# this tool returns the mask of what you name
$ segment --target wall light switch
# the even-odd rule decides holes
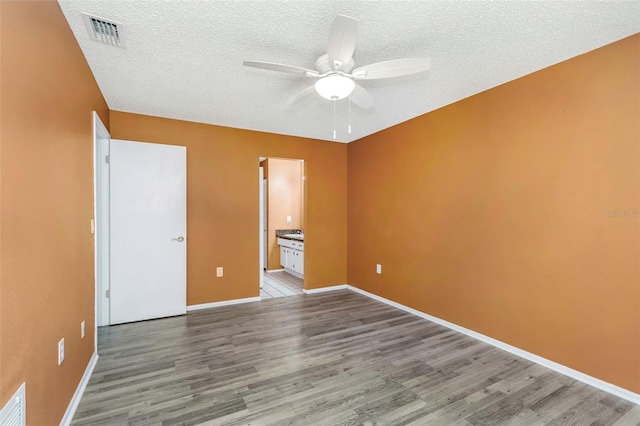
[[[377,264],[376,267],[376,272],[377,274],[381,274],[382,272],[382,268],[381,264]]]
[[[216,277],[223,277],[223,267],[217,267],[216,270]]]
[[[91,218],[90,223],[91,234],[94,234],[95,232],[95,221],[96,220],[92,219]]]
[[[292,222],[292,218],[291,216],[287,216],[286,219],[287,223],[291,223]]]
[[[82,321],[81,324],[81,338],[84,338],[85,336],[85,321]]]

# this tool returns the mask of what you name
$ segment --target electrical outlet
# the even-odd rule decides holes
[[[293,222],[292,221],[292,217],[291,216],[287,216],[286,218],[286,222],[289,223]]]
[[[64,338],[62,338],[58,343],[58,365],[62,365],[61,364],[64,360]]]
[[[85,336],[85,323],[84,319],[81,323],[80,327],[81,331],[81,338],[84,338]]]
[[[382,274],[382,268],[381,264],[377,264],[376,267],[376,273],[378,274]]]
[[[223,277],[223,267],[217,267],[216,270],[216,277]]]

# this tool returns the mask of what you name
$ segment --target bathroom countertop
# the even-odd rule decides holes
[[[277,238],[281,238],[288,239],[294,241],[298,241],[303,242],[304,240],[304,235],[301,229],[288,229],[286,230],[276,230],[276,236]],[[302,237],[296,237],[291,235],[299,235]]]
[[[277,238],[281,238],[290,240],[294,241],[298,241],[302,242],[304,241],[304,237],[300,238],[301,237],[295,237],[284,235],[278,235]]]

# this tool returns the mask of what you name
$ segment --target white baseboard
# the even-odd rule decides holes
[[[201,304],[194,305],[190,305],[186,307],[187,312],[192,311],[211,308],[232,305],[252,302],[261,301],[261,297],[257,297],[243,298],[239,299],[235,299],[224,301],[216,302]]]
[[[275,269],[269,270],[265,270],[265,272],[270,273],[277,272],[281,272],[286,270],[283,268],[281,269]]]
[[[78,406],[81,398],[84,392],[95,367],[98,360],[98,354],[94,352],[90,360],[80,381],[76,390],[64,415],[60,423],[61,426],[68,426],[71,422]]]
[[[343,285],[338,285],[326,287],[324,287],[312,289],[306,290],[308,289],[303,289],[304,294],[314,294],[333,291],[347,289],[350,287],[346,284],[341,284]]]
[[[629,401],[636,404],[640,404],[640,395],[628,390],[594,377],[547,359],[482,334],[447,321],[422,312],[350,285],[346,285],[348,289],[368,297],[441,325],[479,340],[545,367],[584,383]]]

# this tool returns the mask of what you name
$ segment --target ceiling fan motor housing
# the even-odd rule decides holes
[[[316,70],[321,74],[334,70],[333,64],[328,60],[328,54],[324,54],[318,58],[315,64]],[[339,69],[343,72],[350,74],[355,67],[355,63],[352,57],[348,62],[342,65]]]

